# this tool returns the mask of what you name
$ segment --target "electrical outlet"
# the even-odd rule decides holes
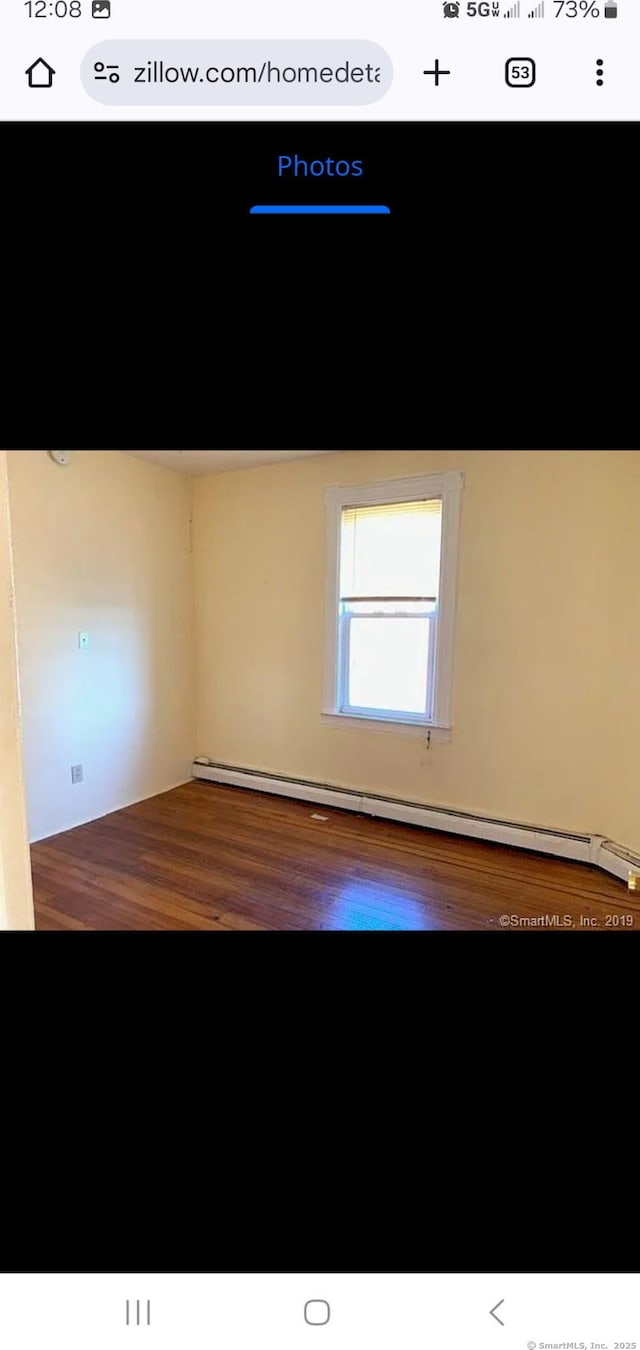
[[[72,784],[75,785],[82,783],[84,780],[84,773],[82,765],[76,765],[71,767],[71,776]]]
[[[628,887],[629,891],[640,891],[640,873],[629,872],[628,877]]]
[[[78,636],[78,643],[80,650],[87,650],[90,645],[90,638],[88,633],[84,632],[80,632]]]

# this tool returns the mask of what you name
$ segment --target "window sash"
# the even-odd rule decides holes
[[[378,611],[363,613],[354,610],[343,600],[340,605],[338,620],[338,677],[337,706],[341,713],[384,720],[385,717],[420,724],[431,722],[434,716],[438,641],[438,610],[424,608],[419,611],[397,610],[390,614]],[[391,707],[361,706],[350,701],[351,631],[353,619],[364,619],[371,621],[392,623],[400,620],[419,620],[428,622],[427,650],[427,674],[424,711],[412,712]],[[366,600],[361,604],[368,605],[372,601]]]

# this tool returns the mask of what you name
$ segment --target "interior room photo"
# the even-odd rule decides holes
[[[639,631],[638,624],[640,450],[493,450],[0,450],[0,929],[52,931],[630,931],[640,926]]]

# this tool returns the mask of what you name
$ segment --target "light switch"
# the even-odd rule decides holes
[[[79,646],[80,650],[87,650],[90,645],[90,640],[89,633],[85,632],[79,632]]]

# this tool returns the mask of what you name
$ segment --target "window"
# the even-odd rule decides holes
[[[335,488],[327,492],[329,558],[328,571],[325,714],[329,718],[353,718],[360,724],[370,721],[447,729],[451,726],[451,695],[458,539],[463,474],[454,472],[349,489]]]

